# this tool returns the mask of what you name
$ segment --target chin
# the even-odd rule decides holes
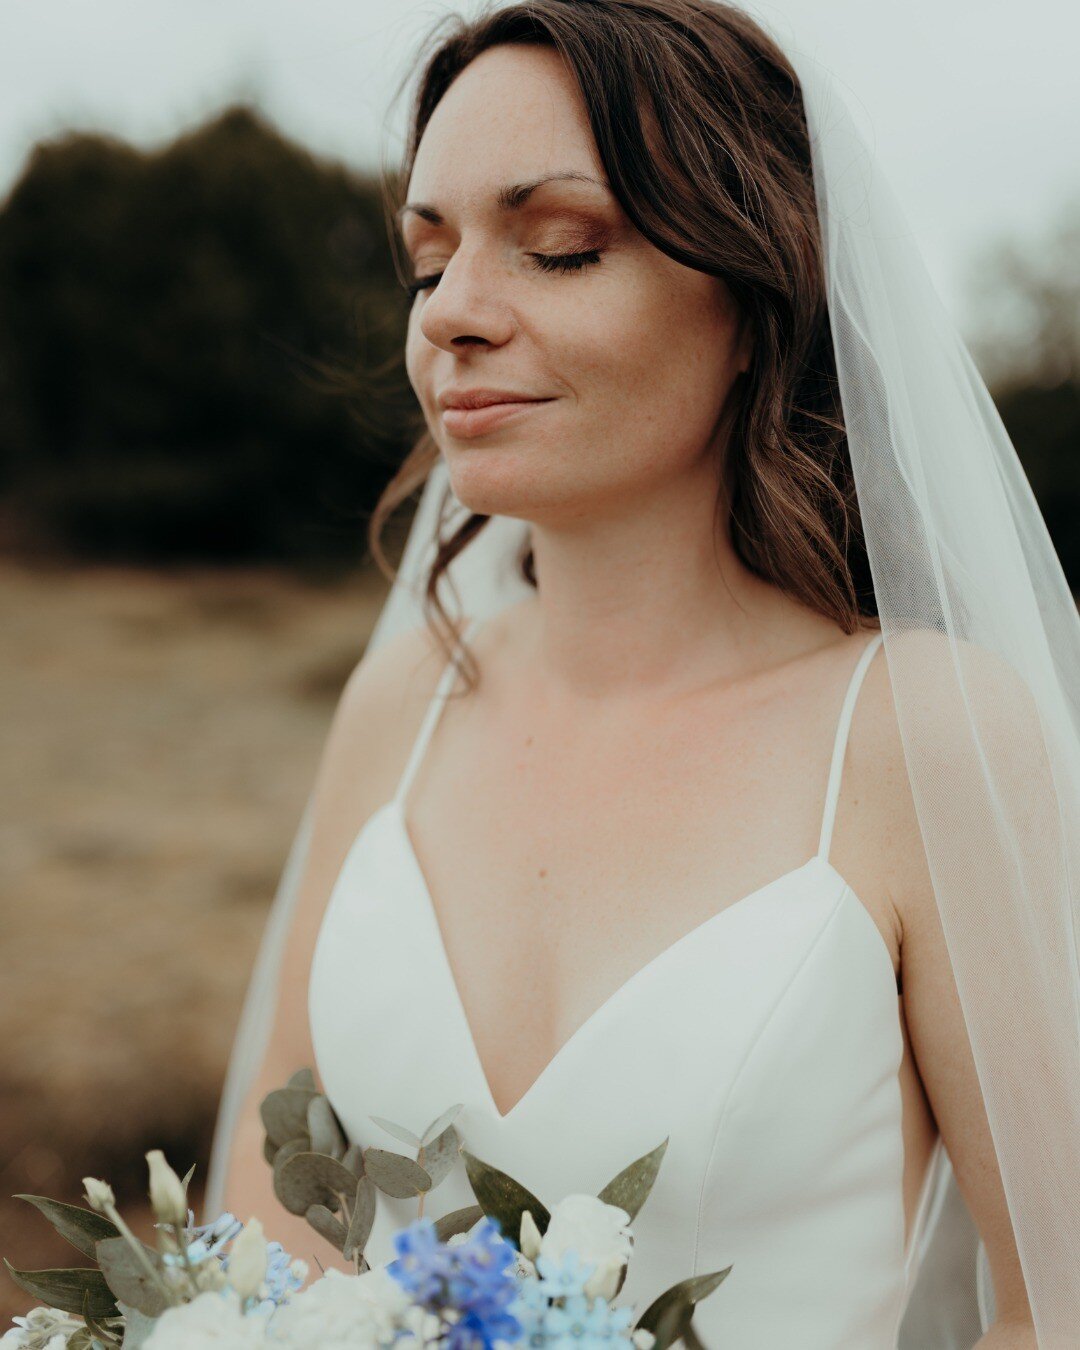
[[[446,457],[449,480],[455,496],[467,510],[478,514],[507,516],[531,522],[538,522],[564,514],[567,506],[567,493],[553,496],[553,484],[540,478],[536,471],[541,457],[520,456],[514,452],[521,448],[508,442],[499,447],[493,439],[487,444],[473,443],[463,446],[452,446]],[[570,501],[576,501],[576,494],[570,493]]]

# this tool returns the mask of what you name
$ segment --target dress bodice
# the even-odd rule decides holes
[[[361,828],[335,882],[317,940],[308,992],[312,1042],[323,1087],[353,1142],[406,1151],[372,1115],[421,1131],[450,1104],[463,1103],[456,1125],[468,1150],[513,1175],[549,1206],[570,1192],[597,1193],[625,1165],[669,1138],[655,1186],[633,1224],[634,1252],[619,1300],[642,1310],[660,1291],[693,1274],[733,1267],[729,1276],[695,1311],[694,1324],[708,1350],[893,1350],[916,1269],[942,1141],[937,1140],[910,1237],[904,1238],[902,1104],[898,1074],[904,1049],[895,974],[886,944],[868,910],[828,860],[845,748],[857,691],[882,635],[868,641],[850,678],[838,718],[817,854],[694,926],[635,972],[577,1029],[512,1108],[501,1114],[493,1099],[446,954],[430,891],[411,844],[402,804],[455,674],[449,663],[418,735],[397,792]],[[417,1215],[417,1203],[378,1193],[375,1225],[365,1251],[372,1264],[393,1258],[392,1234]],[[461,1165],[425,1199],[424,1213],[433,1218],[475,1202]]]

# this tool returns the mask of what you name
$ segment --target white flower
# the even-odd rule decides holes
[[[584,1293],[590,1298],[599,1296],[609,1301],[615,1294],[623,1268],[627,1265],[631,1252],[631,1238],[627,1228],[631,1218],[628,1212],[588,1194],[570,1194],[553,1207],[548,1227],[540,1240],[540,1253],[559,1262],[568,1250],[573,1249],[583,1263],[593,1264],[595,1269],[584,1286]]]
[[[144,1350],[264,1350],[268,1343],[266,1336],[266,1317],[256,1312],[244,1317],[239,1299],[231,1289],[202,1292],[189,1303],[168,1309],[158,1318],[150,1335],[146,1340]]]
[[[150,1169],[149,1194],[153,1209],[161,1222],[184,1226],[187,1221],[187,1207],[185,1189],[180,1179],[166,1161],[161,1150],[155,1149],[145,1154]]]
[[[228,1263],[228,1279],[232,1287],[241,1298],[258,1295],[267,1271],[267,1246],[260,1221],[253,1216],[232,1243]]]
[[[325,1274],[276,1310],[272,1319],[270,1344],[283,1346],[290,1350],[372,1350],[393,1341],[411,1304],[408,1294],[380,1264],[359,1275],[348,1275],[335,1268],[328,1269]]]
[[[84,1326],[83,1320],[70,1317],[64,1312],[43,1306],[37,1306],[26,1315],[13,1318],[14,1325],[0,1338],[0,1345],[7,1350],[65,1350],[69,1337]]]
[[[433,1345],[440,1341],[445,1331],[443,1323],[438,1315],[419,1305],[412,1305],[404,1313],[401,1320],[403,1328],[421,1345]]]
[[[83,1181],[87,1200],[93,1210],[100,1212],[104,1212],[107,1206],[115,1206],[115,1196],[110,1186],[103,1181],[90,1177],[84,1177]]]

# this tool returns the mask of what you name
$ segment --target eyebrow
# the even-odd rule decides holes
[[[553,181],[575,181],[591,183],[610,191],[609,185],[604,181],[583,173],[571,170],[551,174],[521,183],[501,186],[496,192],[495,199],[499,210],[508,211],[520,208],[538,187]],[[399,225],[407,214],[415,214],[434,225],[445,224],[445,219],[434,205],[427,203],[406,203],[394,213]]]

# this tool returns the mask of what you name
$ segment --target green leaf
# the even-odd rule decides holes
[[[484,1216],[484,1212],[479,1205],[473,1205],[450,1212],[434,1222],[435,1231],[439,1241],[444,1242],[451,1236],[460,1233],[465,1233],[478,1221]]]
[[[648,1196],[654,1183],[669,1142],[669,1135],[653,1150],[632,1162],[612,1179],[599,1194],[598,1198],[603,1202],[623,1208],[633,1220],[637,1215]]]
[[[112,1333],[111,1328],[118,1325],[117,1323],[95,1318],[90,1310],[90,1297],[88,1291],[84,1291],[82,1312],[81,1314],[85,1324],[85,1328],[98,1337],[101,1345],[110,1346],[120,1338]]]
[[[57,1232],[85,1256],[96,1260],[95,1243],[109,1237],[119,1236],[119,1231],[112,1221],[97,1212],[31,1194],[18,1194],[11,1197],[24,1200],[38,1208],[51,1223]]]
[[[315,1091],[301,1088],[283,1088],[269,1092],[260,1105],[260,1115],[267,1133],[275,1144],[281,1145],[293,1139],[307,1135],[307,1112],[310,1101],[318,1095]]]
[[[378,1116],[369,1116],[370,1119],[402,1142],[418,1147],[422,1144],[420,1138],[405,1127]]]
[[[390,1151],[370,1147],[364,1152],[365,1173],[384,1193],[396,1198],[411,1198],[431,1189],[432,1179],[428,1171],[413,1159]]]
[[[151,1317],[159,1316],[170,1304],[156,1282],[151,1278],[125,1237],[105,1239],[97,1245],[97,1258],[108,1286],[116,1297]],[[153,1249],[141,1244],[144,1253],[154,1268],[159,1271],[164,1267],[161,1256]]]
[[[521,1216],[526,1209],[530,1210],[539,1232],[544,1234],[550,1221],[550,1214],[546,1207],[523,1186],[507,1174],[481,1160],[462,1147],[461,1155],[464,1159],[470,1185],[484,1213],[499,1223],[503,1237],[517,1249],[520,1245]]]
[[[345,1152],[341,1159],[342,1164],[350,1170],[358,1179],[365,1175],[363,1156],[363,1151],[360,1145],[356,1143],[351,1143]]]
[[[305,1151],[293,1153],[274,1167],[274,1189],[280,1201],[290,1213],[305,1216],[311,1205],[324,1205],[333,1213],[342,1207],[337,1194],[353,1195],[357,1185],[356,1177],[338,1161],[323,1154]]]
[[[342,1250],[346,1260],[352,1260],[358,1251],[362,1256],[373,1226],[376,1210],[376,1192],[374,1184],[366,1175],[358,1180],[354,1201],[351,1220],[345,1243]]]
[[[457,1103],[446,1110],[432,1122],[423,1133],[420,1140],[420,1145],[425,1147],[445,1130],[448,1125],[453,1121],[463,1108],[464,1103]]]
[[[307,1110],[307,1130],[311,1143],[311,1151],[326,1154],[336,1159],[341,1159],[347,1147],[346,1140],[335,1114],[327,1098],[323,1094],[315,1097],[309,1102]]]
[[[326,1206],[319,1204],[314,1204],[307,1209],[305,1217],[312,1228],[340,1251],[344,1247],[347,1237],[347,1231],[344,1225]]]
[[[460,1157],[461,1140],[457,1130],[451,1123],[423,1150],[423,1166],[431,1178],[431,1188],[437,1186],[450,1172]]]
[[[722,1271],[693,1276],[674,1285],[659,1295],[644,1311],[633,1328],[643,1328],[652,1332],[656,1337],[656,1344],[651,1350],[664,1350],[685,1334],[695,1304],[715,1290],[731,1271],[731,1265]]]
[[[83,1291],[89,1291],[91,1309],[94,1315],[104,1317],[116,1315],[116,1303],[101,1271],[93,1268],[51,1269],[32,1271],[18,1271],[3,1257],[4,1265],[10,1277],[19,1288],[47,1306],[78,1316],[82,1315]]]
[[[317,1086],[312,1068],[306,1066],[295,1071],[290,1077],[287,1084],[288,1088],[296,1088],[309,1089],[313,1092],[317,1092]]]
[[[683,1327],[681,1337],[687,1350],[706,1350],[706,1347],[698,1335],[696,1330],[691,1320]]]

